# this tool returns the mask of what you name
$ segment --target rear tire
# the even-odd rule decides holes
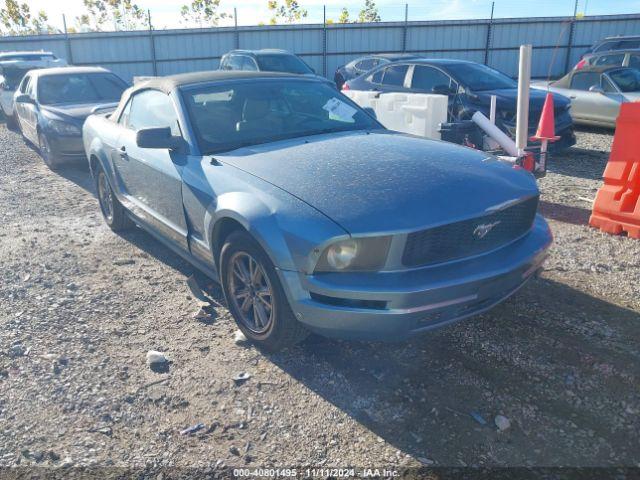
[[[249,340],[268,351],[276,351],[293,346],[308,336],[309,332],[296,318],[290,307],[274,266],[268,256],[256,241],[246,231],[235,231],[226,238],[220,254],[220,278],[228,307],[240,329]]]
[[[123,231],[132,227],[133,223],[127,215],[125,209],[116,197],[104,171],[101,167],[98,167],[95,177],[95,183],[98,200],[103,217],[111,230],[115,232]]]

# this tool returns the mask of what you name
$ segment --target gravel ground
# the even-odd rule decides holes
[[[106,227],[100,215],[87,168],[71,168],[53,174],[19,136],[0,126],[0,408],[0,465],[145,467],[158,464],[182,466],[315,466],[396,467],[426,465],[446,466],[639,466],[640,441],[640,347],[640,241],[607,235],[585,226],[613,138],[607,131],[579,131],[577,147],[551,161],[549,174],[541,181],[543,213],[549,218],[556,240],[542,276],[491,312],[405,343],[391,344],[342,342],[314,337],[287,353],[268,355],[234,341],[235,326],[215,285],[209,291],[221,303],[207,315],[196,315],[201,305],[191,296],[185,281],[194,269],[139,229],[117,236]],[[147,350],[164,351],[171,361],[168,373],[154,373],[144,364]],[[493,421],[498,414],[508,418],[510,427],[500,432]],[[180,431],[199,422],[205,427],[193,434],[181,436]],[[244,384],[235,385],[232,378],[242,371],[252,375]]]

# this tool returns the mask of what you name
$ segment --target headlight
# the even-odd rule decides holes
[[[49,125],[53,131],[61,135],[80,135],[81,133],[80,129],[76,126],[72,124],[57,120],[49,120]]]
[[[383,267],[386,261],[391,241],[391,236],[386,236],[382,237],[374,237],[352,238],[339,241],[332,244],[325,248],[318,261],[315,268],[315,272],[344,271],[373,271],[378,270]]]

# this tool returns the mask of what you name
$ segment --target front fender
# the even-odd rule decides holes
[[[273,196],[244,192],[229,192],[219,196],[215,209],[212,215],[205,219],[209,245],[211,245],[216,224],[226,219],[234,220],[244,227],[258,242],[278,269],[292,271],[307,271],[309,264],[309,256],[314,249],[329,238],[345,235],[345,231],[334,222],[299,200],[289,196],[285,201],[277,201]]]
[[[278,225],[276,215],[264,202],[247,192],[228,192],[218,197],[215,210],[211,216],[208,211],[205,217],[205,230],[208,234],[207,243],[212,246],[214,238],[214,231],[219,222],[228,219],[234,220],[244,227],[262,247],[276,267],[287,270],[295,270],[296,268],[283,234]]]

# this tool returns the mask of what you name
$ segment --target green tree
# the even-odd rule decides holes
[[[31,13],[29,6],[25,3],[20,4],[17,0],[4,0],[0,2],[0,32],[10,35],[21,35],[45,33],[52,33],[57,30],[48,23],[48,17],[44,11],[40,11],[35,14]]]
[[[86,30],[101,31],[105,29],[124,30],[135,30],[146,26],[146,16],[144,11],[130,0],[83,0],[83,5],[87,9],[87,13],[80,15],[76,20],[81,30]]]
[[[286,0],[281,4],[276,0],[268,0],[268,9],[274,13],[269,24],[276,25],[280,19],[286,23],[293,23],[298,22],[303,18],[307,17],[308,13],[306,9],[302,8],[297,0]]]
[[[350,18],[348,9],[345,7],[343,7],[340,14],[338,21],[340,23],[348,23],[350,22]]]
[[[187,24],[195,24],[201,27],[206,26],[217,26],[221,19],[229,18],[233,18],[233,15],[225,12],[218,12],[220,0],[194,0],[188,5],[183,5],[181,8],[182,23]]]
[[[381,18],[379,14],[377,6],[373,0],[365,0],[364,8],[360,10],[359,15],[358,22],[364,23],[375,22],[380,22]]]

